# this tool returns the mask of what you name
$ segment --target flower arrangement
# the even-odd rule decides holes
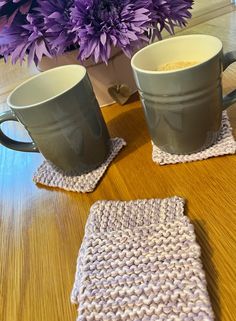
[[[111,54],[112,47],[119,47],[129,58],[134,50],[156,38],[161,39],[161,33],[164,29],[172,35],[176,26],[183,27],[191,16],[190,10],[194,0],[0,0],[0,54],[7,60],[10,56],[13,64],[18,60],[22,63],[27,54],[29,62],[33,61],[37,64],[44,55],[51,57],[60,55],[73,48],[78,48],[78,59],[85,60],[92,57],[95,62],[102,61],[107,63]]]

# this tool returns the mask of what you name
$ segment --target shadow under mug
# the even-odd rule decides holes
[[[61,169],[68,172],[75,171],[80,174],[93,170],[103,162],[109,153],[109,134],[99,106],[93,91],[91,83],[84,67],[79,65],[68,65],[49,70],[33,77],[16,88],[9,96],[7,100],[7,105],[12,109],[0,115],[0,124],[6,121],[12,120],[21,122],[27,130],[33,141],[32,143],[17,142],[8,137],[0,129],[0,142],[5,146],[11,149],[28,152],[41,152],[45,158]]]
[[[149,131],[154,144],[164,151],[174,154],[189,154],[203,150],[213,144],[216,140],[220,132],[222,116],[222,111],[228,107],[236,101],[236,90],[223,97],[221,79],[222,70],[226,69],[232,62],[236,61],[236,52],[230,52],[224,55],[222,49],[222,43],[218,38],[207,35],[189,35],[175,37],[152,44],[142,49],[135,54],[131,61],[136,83],[139,91]],[[175,62],[196,62],[192,66],[174,70],[164,71],[158,71],[159,67],[165,64]]]

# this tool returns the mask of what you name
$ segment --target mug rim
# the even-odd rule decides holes
[[[79,83],[83,80],[86,74],[86,69],[84,66],[80,65],[72,64],[68,64],[70,65],[65,65],[56,67],[43,72],[40,72],[21,83],[11,91],[11,92],[8,96],[6,101],[8,106],[14,109],[22,109],[34,107],[41,105],[53,100],[69,91],[73,88]],[[14,94],[24,86],[28,83],[37,78],[43,77],[45,74],[49,74],[54,72],[56,70],[73,68],[78,68],[83,73],[81,79],[77,81],[72,85],[59,93],[49,98],[36,103],[20,106],[14,105],[16,104],[11,103],[11,100]]]
[[[156,42],[148,45],[141,49],[133,55],[132,59],[131,60],[131,65],[133,69],[133,70],[137,71],[141,73],[155,74],[162,75],[167,74],[171,74],[182,71],[195,68],[208,61],[212,58],[216,56],[222,49],[223,45],[222,41],[218,38],[214,36],[205,34],[192,34],[188,35],[185,35],[177,36],[159,41]],[[184,68],[180,68],[166,71],[166,70],[161,71],[155,70],[150,70],[137,67],[134,62],[137,56],[146,51],[150,49],[149,48],[157,46],[157,47],[162,44],[168,42],[178,39],[191,38],[195,38],[193,37],[200,38],[212,38],[216,40],[219,44],[220,46],[218,52],[210,58],[204,60],[199,63],[192,65],[194,66],[189,66]]]

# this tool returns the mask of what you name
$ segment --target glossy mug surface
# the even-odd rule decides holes
[[[232,92],[223,98],[222,93],[221,75],[223,69],[236,60],[236,55],[234,51],[223,55],[222,44],[218,38],[206,35],[188,35],[184,36],[175,37],[152,44],[142,49],[135,54],[131,61],[136,83],[138,87],[150,134],[153,141],[160,149],[173,154],[188,154],[200,151],[213,144],[217,138],[220,130],[223,110],[235,102],[236,93]],[[180,62],[195,62],[188,66],[177,69],[164,70],[157,70],[162,66],[166,64],[177,64]]]
[[[99,166],[105,159],[109,152],[109,134],[99,106],[95,96],[88,76],[84,67],[77,65],[68,65],[49,70],[38,75],[28,80],[16,88],[10,95],[7,100],[10,110],[0,115],[0,123],[10,120],[17,120],[21,122],[27,130],[33,141],[32,143],[22,143],[14,141],[9,138],[0,130],[0,140],[2,144],[9,148],[22,151],[40,151],[46,159],[50,161],[58,167],[65,171],[75,171],[79,173],[87,172]]]

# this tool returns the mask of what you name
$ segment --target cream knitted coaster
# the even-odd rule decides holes
[[[194,230],[188,219],[183,213],[183,199],[176,197],[162,200],[155,199],[125,202],[109,201],[98,201],[91,209],[77,263],[77,268],[74,285],[71,296],[72,302],[79,303],[79,314],[78,321],[96,320],[101,321],[184,321],[198,320],[205,321],[213,321],[213,315],[207,291],[205,278],[200,259],[200,249],[195,240]]]
[[[101,178],[104,174],[109,165],[126,143],[122,138],[112,138],[111,141],[111,152],[106,160],[101,166],[94,170],[88,173],[77,176],[73,176],[65,174],[64,172],[53,165],[49,161],[44,161],[43,163],[37,170],[33,177],[33,182],[37,183],[52,187],[57,187],[69,191],[80,192],[84,193],[93,191]]]
[[[161,150],[153,144],[152,157],[153,161],[161,165],[181,163],[203,160],[213,157],[220,156],[228,154],[235,154],[236,150],[236,143],[233,136],[232,131],[228,117],[226,112],[223,112],[221,132],[220,133],[218,139],[215,144],[204,150],[200,152],[187,155],[177,155],[168,153]]]

